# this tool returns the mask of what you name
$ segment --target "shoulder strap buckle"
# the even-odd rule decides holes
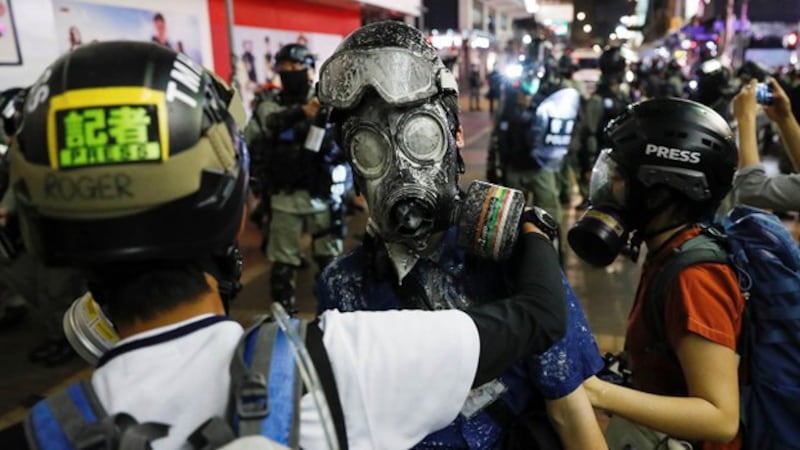
[[[266,417],[269,413],[268,395],[266,378],[263,374],[249,371],[242,378],[238,387],[238,394],[236,397],[236,411],[240,418],[247,419],[260,419]]]

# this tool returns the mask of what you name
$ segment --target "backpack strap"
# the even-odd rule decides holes
[[[26,420],[25,426],[29,443],[32,448],[91,450],[119,449],[124,450],[146,450],[151,448],[149,443],[167,435],[169,426],[157,423],[138,424],[135,419],[126,413],[119,413],[110,417],[101,404],[93,388],[90,380],[82,380],[68,386],[65,390],[38,403],[33,409]]]
[[[326,399],[327,399],[338,440],[340,450],[348,450],[346,427],[343,412],[330,361],[324,347],[322,337],[322,332],[315,321],[308,327],[307,332],[309,336],[307,347],[319,376]]]
[[[722,242],[724,235],[714,228],[704,228],[704,232],[697,236],[688,240],[675,250],[673,254],[667,259],[648,285],[645,291],[643,309],[644,318],[656,338],[656,344],[652,347],[653,351],[664,353],[672,353],[668,341],[664,324],[664,316],[667,294],[679,273],[688,266],[701,263],[725,263],[729,262],[728,252],[722,248]]]
[[[231,391],[230,412],[231,422],[238,436],[255,435],[262,435],[295,449],[299,441],[299,402],[302,391],[302,385],[292,349],[287,337],[273,319],[269,316],[262,316],[245,333],[239,343],[230,367],[232,393]],[[293,324],[301,335],[305,335],[306,323],[298,319],[292,319]]]

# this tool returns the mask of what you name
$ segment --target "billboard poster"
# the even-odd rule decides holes
[[[91,42],[113,40],[134,40],[155,42],[185,54],[199,64],[211,64],[211,61],[202,61],[200,18],[190,13],[168,10],[164,11],[68,0],[53,0],[57,36],[61,53]]]
[[[21,56],[16,29],[12,12],[10,0],[0,0],[0,65],[18,65],[22,64]]]
[[[249,112],[254,93],[259,89],[268,84],[279,85],[280,81],[275,69],[275,55],[285,44],[296,43],[306,45],[316,57],[316,69],[328,58],[343,39],[342,35],[244,26],[235,26],[234,31],[234,46],[237,64],[236,71],[236,78],[241,89],[245,105]]]

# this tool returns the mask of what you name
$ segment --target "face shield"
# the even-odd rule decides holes
[[[620,171],[619,164],[610,157],[612,149],[604,149],[599,155],[592,171],[589,190],[590,207],[575,223],[568,233],[568,242],[579,257],[595,266],[606,266],[612,263],[628,242],[629,228],[624,219],[626,211],[626,182]]]
[[[406,49],[392,47],[375,49],[356,49],[339,52],[326,61],[321,68],[318,89],[318,95],[322,103],[338,109],[351,109],[358,105],[366,89],[370,86],[388,104],[398,106],[420,103],[440,93],[449,91],[457,95],[458,91],[456,80],[450,72],[437,60],[426,59]]]
[[[597,206],[603,205],[616,208],[621,210],[625,208],[625,180],[620,172],[618,163],[610,156],[612,150],[607,148],[601,151],[596,161],[592,171],[589,187],[589,199],[591,204]]]

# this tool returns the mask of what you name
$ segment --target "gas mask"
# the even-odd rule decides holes
[[[317,92],[322,104],[333,108],[340,143],[348,154],[357,186],[368,202],[370,214],[368,232],[384,241],[400,280],[411,269],[418,258],[431,252],[440,233],[454,224],[464,222],[468,225],[458,229],[473,230],[462,237],[464,245],[475,250],[477,254],[497,258],[505,257],[506,244],[515,240],[524,201],[518,191],[488,186],[471,187],[465,198],[458,188],[458,176],[462,166],[448,112],[440,98],[447,96],[458,97],[458,83],[439,58],[436,51],[419,31],[400,23],[387,22],[365,26],[348,36],[321,68]]]
[[[623,251],[628,243],[632,224],[630,218],[627,190],[627,182],[621,173],[618,164],[610,157],[611,149],[605,149],[600,154],[592,170],[589,191],[590,208],[578,219],[568,233],[568,243],[580,258],[595,266],[608,266]]]
[[[281,82],[282,90],[287,97],[292,98],[303,98],[308,95],[309,87],[310,87],[308,69],[301,69],[303,70],[285,71],[280,71],[279,74]]]
[[[361,107],[343,124],[344,142],[360,189],[368,201],[373,228],[386,242],[399,243],[418,252],[422,252],[428,247],[430,235],[448,228],[459,192],[457,183],[459,164],[455,140],[449,128],[445,110],[438,102],[426,103],[418,106],[403,108],[394,107],[379,99],[372,98],[364,101]]]

